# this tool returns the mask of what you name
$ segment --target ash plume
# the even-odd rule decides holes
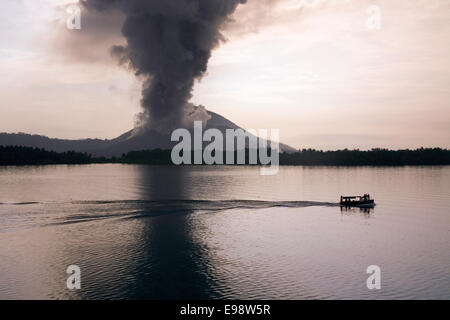
[[[122,33],[128,43],[124,46],[114,46],[111,50],[112,54],[118,58],[121,64],[128,66],[138,76],[143,78],[143,84],[141,104],[144,110],[139,119],[143,127],[150,125],[154,128],[164,128],[169,129],[186,124],[185,114],[200,113],[204,108],[195,108],[190,111],[185,111],[193,106],[189,102],[195,80],[201,78],[207,70],[207,66],[212,51],[223,39],[220,29],[239,4],[244,4],[247,0],[84,0],[82,3],[86,10],[101,12],[109,10],[118,10],[124,14],[125,20],[122,29]]]

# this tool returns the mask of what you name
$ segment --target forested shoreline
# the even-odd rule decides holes
[[[413,150],[398,150],[374,149],[366,151],[360,150],[349,150],[325,151],[310,149],[304,149],[294,153],[280,153],[280,165],[328,166],[401,166],[424,165],[450,165],[450,150],[438,148],[421,148]],[[173,165],[171,159],[171,150],[154,150],[134,151],[124,154],[120,157],[95,157],[90,154],[71,151],[60,153],[37,148],[17,146],[0,146],[0,166],[13,165],[41,165],[64,164],[122,163],[129,164]],[[248,164],[248,149],[246,159]]]

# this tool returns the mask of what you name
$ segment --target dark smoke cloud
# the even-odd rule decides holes
[[[121,31],[127,42],[127,46],[114,46],[111,53],[118,58],[121,63],[125,64],[139,76],[143,77],[142,105],[145,113],[140,117],[145,120],[150,119],[152,126],[159,122],[171,127],[178,126],[183,119],[185,108],[190,98],[195,80],[201,78],[207,70],[207,65],[212,51],[223,39],[220,29],[239,4],[243,4],[247,0],[86,0],[82,2],[86,10],[101,12],[109,10],[120,10],[126,17]]]

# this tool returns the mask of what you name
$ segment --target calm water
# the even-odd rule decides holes
[[[283,167],[277,176],[260,177],[258,167],[196,167],[184,168],[122,165],[92,165],[88,166],[0,167],[0,299],[103,299],[107,298],[144,299],[207,299],[212,298],[245,299],[352,299],[450,298],[450,167],[362,168],[319,168]],[[374,196],[378,205],[371,213],[358,210],[343,211],[335,204],[341,194],[357,194],[368,193]],[[382,290],[370,292],[366,286],[366,268],[370,265],[380,265],[382,273]],[[66,288],[66,267],[73,264],[80,266],[82,274],[82,289],[74,292]]]

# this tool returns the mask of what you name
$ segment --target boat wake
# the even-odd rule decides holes
[[[339,206],[339,203],[304,201],[271,201],[249,200],[163,200],[159,201],[151,200],[114,200],[110,201],[81,201],[59,202],[31,202],[9,203],[0,203],[0,223],[0,232],[22,229],[98,221],[108,219],[136,219],[175,214],[210,213],[236,209],[252,209],[257,210],[277,207],[294,208],[310,207],[315,206],[332,207]]]
[[[244,208],[255,209],[275,207],[291,207],[293,208],[315,206],[338,206],[339,203],[307,201],[274,201],[252,200],[101,200],[97,201],[81,201],[59,202],[18,202],[4,203],[0,202],[0,205],[4,206],[8,206],[43,205],[61,205],[66,204],[86,206],[95,205],[114,205],[144,206],[150,208],[165,208],[169,209],[182,207],[194,210],[225,210],[237,208]]]

